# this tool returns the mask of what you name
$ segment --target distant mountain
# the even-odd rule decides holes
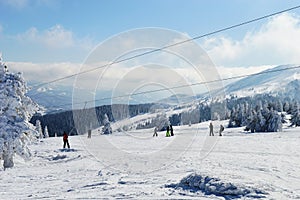
[[[36,102],[40,105],[44,107],[48,113],[50,112],[54,112],[64,110],[70,110],[72,107],[72,88],[61,86],[44,86],[46,87],[35,88],[30,90],[27,94]],[[29,87],[30,89],[30,85],[29,83]]]
[[[119,104],[129,104],[133,105],[157,102],[158,104],[164,103],[164,100],[160,103],[158,101],[159,97],[152,94],[148,94],[134,95],[122,98],[113,98],[121,95],[114,94],[110,91],[105,91],[94,93],[90,91],[77,89],[75,97],[73,97],[73,87],[60,86],[47,86],[38,88],[34,88],[30,90],[27,94],[37,103],[45,108],[47,113],[59,112],[59,111],[75,109],[79,109],[104,105]]]
[[[300,93],[300,68],[293,68],[298,66],[296,65],[282,65],[264,71],[258,75],[246,77],[228,85],[224,88],[227,95],[235,95],[239,97],[250,96],[267,93],[268,94],[287,96],[293,98],[299,99]],[[288,68],[292,68],[294,69],[286,69]]]
[[[178,105],[179,103],[182,104],[191,102],[197,99],[196,98],[196,97],[191,96],[183,94],[176,94],[178,95],[173,95],[169,97],[162,99],[156,102],[157,103],[159,103],[171,105]]]
[[[261,74],[244,78],[225,86],[224,90],[227,96],[235,96],[240,97],[253,96],[257,94],[264,94],[279,95],[285,97],[291,97],[289,98],[300,100],[300,68],[284,70],[288,68],[295,67],[297,65],[281,65],[264,71]],[[76,108],[82,108],[85,106],[89,107],[103,105],[107,105],[119,103],[118,98],[112,100],[108,97],[112,97],[112,93],[108,91],[96,94],[96,97],[91,96],[91,92],[87,91],[81,91],[79,96],[73,101],[72,97],[73,93],[73,88],[64,86],[52,86],[50,87],[43,87],[29,91],[28,95],[39,104],[45,107],[48,113],[53,112],[72,109],[72,103],[77,102],[81,102],[81,104],[76,105]],[[171,105],[186,104],[192,103],[196,100],[207,100],[212,93],[205,93],[194,96],[190,96],[183,94],[172,95],[172,96],[165,98],[161,95],[162,100],[159,100],[158,95],[148,94],[147,93],[140,95],[135,95],[124,98],[126,103],[133,104],[154,103]],[[87,96],[94,98],[90,100],[100,100],[85,105],[85,103]]]

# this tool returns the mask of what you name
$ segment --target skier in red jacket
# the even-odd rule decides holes
[[[64,141],[63,148],[67,147],[66,146],[66,143],[69,149],[70,147],[68,140],[68,134],[65,132],[64,131],[63,138],[63,143]]]

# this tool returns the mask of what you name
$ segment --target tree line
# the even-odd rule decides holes
[[[133,117],[137,115],[146,113],[151,112],[152,109],[156,109],[154,104],[143,104],[133,105],[118,104],[114,105],[105,105],[92,108],[73,110],[61,112],[42,115],[34,115],[29,122],[36,126],[36,121],[40,120],[42,132],[44,132],[46,126],[49,136],[52,137],[56,134],[58,136],[62,136],[63,132],[66,131],[71,135],[75,135],[82,134],[86,132],[90,129],[96,129],[105,124],[107,120],[106,116],[110,122],[114,122],[123,119]]]

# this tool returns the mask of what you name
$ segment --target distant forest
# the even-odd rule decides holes
[[[106,114],[111,122],[117,121],[123,119],[133,117],[137,115],[147,113],[152,111],[150,110],[163,106],[163,105],[148,104],[130,105],[117,104],[112,106],[110,105],[105,105],[93,108],[74,110],[42,115],[36,115],[31,118],[30,122],[35,126],[38,119],[41,123],[43,133],[47,125],[50,138],[56,134],[60,137],[63,133],[65,131],[71,135],[76,135],[85,133],[89,129],[94,129],[98,128],[103,125],[104,115]]]
[[[30,122],[35,125],[38,119],[41,123],[43,133],[47,125],[50,138],[56,133],[59,137],[65,131],[72,135],[76,135],[85,133],[90,129],[96,129],[103,125],[104,116],[107,115],[109,121],[113,122],[147,113],[153,113],[160,109],[155,117],[141,121],[136,126],[128,127],[123,127],[118,131],[134,129],[141,129],[158,127],[158,130],[165,130],[168,125],[183,125],[192,124],[212,120],[229,120],[227,127],[245,127],[245,131],[258,132],[274,132],[281,131],[283,123],[290,122],[290,126],[300,126],[300,107],[298,101],[287,97],[281,97],[265,94],[262,94],[251,97],[244,97],[240,98],[233,96],[224,100],[216,99],[209,101],[211,102],[196,103],[186,106],[179,105],[171,108],[173,111],[182,110],[181,112],[167,116],[163,109],[171,107],[167,105],[157,104],[124,105],[122,104],[112,105],[107,105],[94,108],[68,111],[52,114],[47,114],[43,116],[39,115],[33,116]],[[288,119],[285,115],[289,115]]]

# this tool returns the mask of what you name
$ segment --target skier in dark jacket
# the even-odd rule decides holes
[[[156,136],[157,138],[158,134],[157,131],[157,127],[155,127],[154,130],[153,138],[154,137]]]
[[[212,122],[210,122],[209,127],[209,136],[214,136],[213,130],[213,126]]]
[[[68,134],[65,132],[64,131],[63,138],[63,143],[64,141],[63,148],[67,147],[66,146],[66,143],[69,149],[70,147],[68,140]]]
[[[222,132],[224,131],[224,126],[222,124],[220,125],[219,136],[222,136]]]
[[[171,136],[174,136],[173,129],[172,125],[170,125],[170,128]]]

